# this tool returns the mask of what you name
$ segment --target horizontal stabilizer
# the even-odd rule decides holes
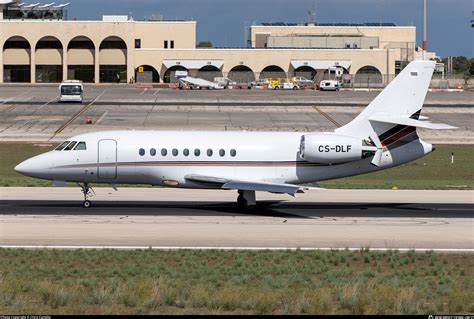
[[[457,127],[445,124],[439,123],[433,123],[429,121],[423,121],[407,117],[396,116],[396,117],[392,116],[388,116],[388,114],[382,113],[376,113],[369,118],[369,121],[381,122],[386,123],[416,127],[423,128],[439,130],[446,129],[456,129]]]

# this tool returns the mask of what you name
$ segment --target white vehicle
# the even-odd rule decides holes
[[[215,83],[221,87],[226,88],[230,87],[237,86],[237,83],[226,77],[215,77],[214,79],[214,83]]]
[[[83,100],[83,86],[82,81],[74,80],[68,80],[62,82],[59,87],[60,98],[59,101],[62,102],[82,102]]]
[[[440,129],[453,129],[454,127],[443,124],[435,124],[425,120],[420,114],[436,62],[432,61],[413,61],[351,122],[333,132],[268,132],[192,131],[188,132],[172,131],[110,131],[87,133],[71,137],[53,150],[26,160],[15,167],[16,171],[28,176],[55,181],[56,185],[72,182],[81,183],[84,198],[83,207],[90,207],[90,183],[106,183],[114,185],[121,183],[158,185],[181,188],[212,189],[230,189],[238,191],[237,204],[243,208],[256,205],[255,191],[263,191],[293,195],[315,188],[297,185],[373,172],[401,165],[419,158],[433,151],[434,147],[417,136],[417,128]]]
[[[179,83],[180,87],[187,87],[190,89],[224,89],[224,87],[220,85],[210,81],[204,80],[206,79],[196,78],[187,76],[179,79]]]
[[[304,77],[293,77],[292,80],[293,82],[302,87],[311,86],[313,86],[314,85],[314,81],[308,79]]]
[[[250,86],[253,87],[269,87],[270,83],[271,82],[267,79],[260,79],[250,82]]]
[[[326,90],[339,91],[340,85],[339,81],[335,80],[324,80],[320,82],[320,90]]]
[[[298,85],[295,84],[291,82],[282,82],[284,83],[280,83],[276,85],[275,85],[273,89],[278,90],[283,89],[287,90],[288,89],[295,90],[299,89]]]

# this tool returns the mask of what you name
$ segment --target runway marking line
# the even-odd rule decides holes
[[[94,103],[108,90],[104,90],[103,92],[87,105],[85,106],[77,113],[72,117],[57,130],[54,133],[50,140],[54,138],[57,134],[61,133],[64,129],[81,115],[91,108]]]
[[[339,123],[329,115],[321,110],[321,109],[316,106],[313,106],[313,110],[314,109],[317,111],[338,128],[342,126],[340,123]]]
[[[44,107],[48,105],[59,98],[59,94],[58,96],[56,96],[51,100],[40,106],[38,109],[42,109]]]
[[[372,251],[382,251],[382,252],[394,250],[401,252],[407,252],[411,251],[420,252],[426,252],[431,251],[435,252],[456,253],[474,253],[474,248],[395,248],[370,248],[359,247],[345,248],[317,247],[212,247],[208,246],[200,247],[184,247],[162,246],[91,246],[53,245],[0,245],[0,248],[11,249],[62,249],[66,250],[87,249],[94,249],[101,250],[105,249],[124,250],[145,250],[149,249],[154,250],[203,250],[244,251],[261,251],[265,250],[276,251],[294,251],[298,250],[305,251],[359,251],[363,250]]]

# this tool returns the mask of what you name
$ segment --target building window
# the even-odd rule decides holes
[[[139,149],[139,154],[140,156],[144,156],[145,152],[146,151],[142,148]]]
[[[236,155],[236,151],[237,150],[233,149],[230,151],[230,155],[233,157],[237,156]]]
[[[164,48],[167,49],[168,47],[168,41],[166,40],[164,40]]]
[[[225,156],[225,150],[224,149],[220,149],[219,151],[219,155],[222,157]]]
[[[189,150],[188,149],[184,149],[183,152],[184,156],[187,156],[185,157],[189,156]]]
[[[174,49],[174,40],[171,40],[170,43],[170,48],[173,49]]]
[[[155,148],[151,148],[150,150],[150,154],[151,156],[155,156],[156,154],[156,149]]]
[[[163,148],[161,151],[161,155],[163,156],[166,156],[167,154],[167,149]]]
[[[141,39],[135,39],[135,48],[137,49],[141,48]]]
[[[199,155],[200,157],[200,150],[199,149],[195,149],[194,151],[194,155],[198,157]]]

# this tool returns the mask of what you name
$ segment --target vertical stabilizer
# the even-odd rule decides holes
[[[368,120],[373,116],[384,116],[392,118],[418,118],[426,96],[436,62],[434,61],[413,61],[406,66],[402,71],[353,121],[342,127],[335,130],[336,133],[364,138],[368,136],[368,132],[376,131]]]

